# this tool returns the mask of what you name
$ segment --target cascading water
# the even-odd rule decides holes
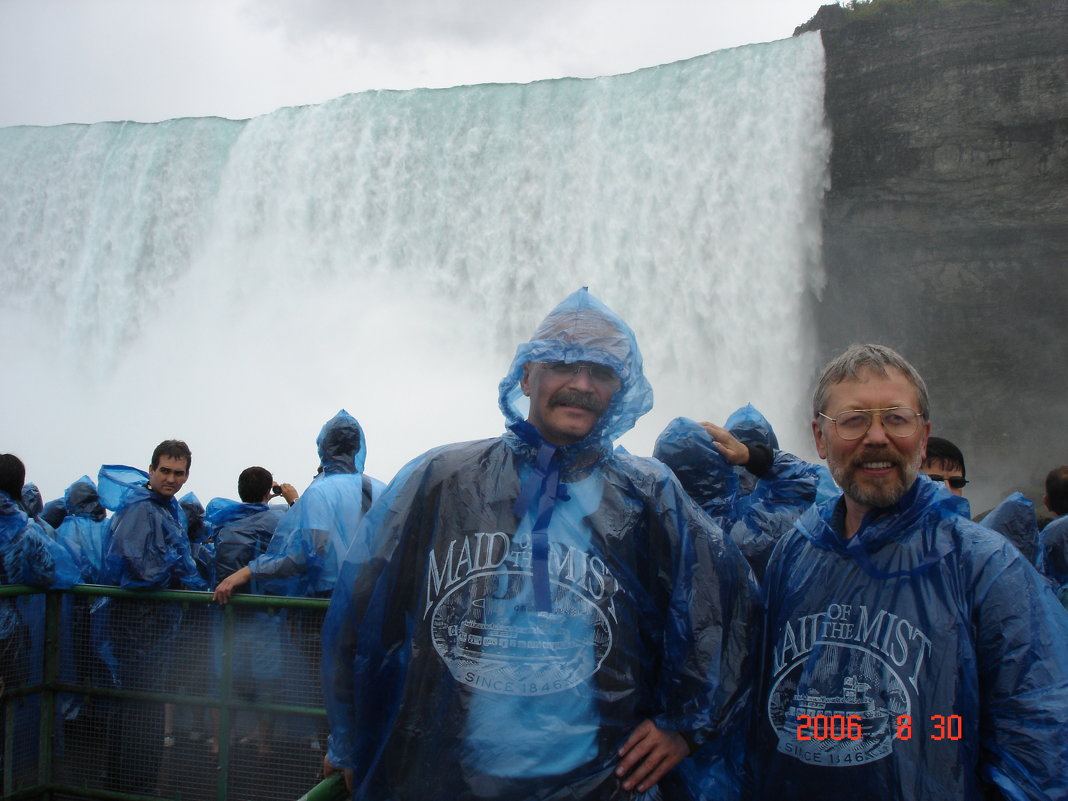
[[[0,450],[20,454],[47,498],[108,461],[146,466],[153,445],[167,437],[186,438],[195,454],[188,488],[206,498],[235,494],[237,473],[258,463],[302,487],[317,467],[314,439],[321,424],[343,406],[359,418],[368,435],[368,472],[387,480],[408,459],[436,444],[500,433],[495,388],[516,347],[555,303],[582,284],[619,312],[636,330],[656,397],[655,408],[621,444],[646,455],[660,429],[678,414],[717,421],[750,400],[774,422],[784,447],[809,452],[803,409],[811,377],[810,334],[802,313],[805,292],[820,289],[820,211],[830,139],[823,120],[823,53],[819,35],[812,34],[606,78],[359,94],[240,122],[215,118],[0,129],[0,329],[7,368],[0,423]]]

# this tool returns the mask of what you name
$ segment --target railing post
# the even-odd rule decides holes
[[[3,760],[2,764],[3,770],[3,785],[0,789],[4,798],[12,794],[14,785],[14,742],[15,720],[15,704],[11,698],[6,696],[6,688],[0,688],[4,691],[0,693],[0,703],[4,706]]]
[[[54,733],[56,722],[56,696],[54,688],[59,679],[60,623],[64,594],[49,592],[45,594],[46,601],[45,624],[45,639],[43,651],[43,677],[40,705],[40,724],[38,757],[39,761],[38,782],[42,787],[49,788],[54,785],[53,766]],[[49,801],[53,795],[51,789],[45,789],[40,797],[45,801]]]
[[[218,748],[218,772],[216,797],[217,801],[227,801],[232,715],[230,704],[232,696],[234,640],[234,604],[227,604],[222,607],[223,617],[223,639],[221,661],[219,724],[216,744]]]

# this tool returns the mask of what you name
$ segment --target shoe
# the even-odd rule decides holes
[[[163,739],[163,743],[164,747],[172,747],[176,745],[176,740],[173,734],[166,734]]]

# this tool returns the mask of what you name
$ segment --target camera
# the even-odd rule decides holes
[[[274,484],[271,488],[271,493],[276,496],[281,495],[283,490],[279,484]]]

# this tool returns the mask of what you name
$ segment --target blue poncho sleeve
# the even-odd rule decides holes
[[[361,771],[360,754],[365,753],[373,733],[357,727],[354,695],[357,619],[366,608],[368,598],[360,598],[358,610],[356,594],[368,587],[368,582],[383,571],[407,525],[400,516],[391,512],[397,496],[403,493],[409,478],[416,469],[418,460],[407,466],[383,489],[362,521],[344,556],[322,631],[323,657],[321,663],[321,678],[330,728],[327,758],[336,767]],[[407,648],[399,641],[383,677],[382,697],[391,697],[403,680],[407,666]],[[384,658],[386,653],[375,644],[371,650]],[[392,627],[381,636],[386,637],[396,630]],[[368,666],[368,660],[361,660],[360,669]]]
[[[314,595],[330,593],[336,581],[339,561],[346,552],[363,516],[363,475],[358,473],[326,474],[311,485],[279,522],[266,553],[252,560],[248,565],[255,579],[266,580],[298,578],[293,594]]]
[[[1006,797],[1039,800],[1068,798],[1068,616],[1042,577],[1018,550],[1003,546],[990,555],[975,579],[976,615],[980,705],[981,776],[1001,788]]]
[[[66,589],[81,581],[80,573],[73,559],[66,549],[46,534],[41,526],[34,520],[29,520],[21,509],[16,510],[13,503],[4,493],[0,493],[0,556],[3,562],[4,583],[29,585],[47,589]]]

